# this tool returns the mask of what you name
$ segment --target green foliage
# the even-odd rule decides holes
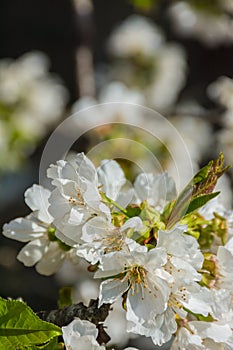
[[[195,198],[191,201],[185,214],[187,215],[188,214],[200,208],[206,204],[209,201],[217,196],[221,192],[215,192],[210,194],[198,196],[199,197]]]
[[[64,307],[72,305],[72,287],[71,287],[65,286],[67,287],[60,288],[59,293],[58,305],[59,309],[63,309]]]
[[[141,210],[139,206],[133,205],[131,205],[126,208],[127,209],[127,213],[128,217],[132,218],[131,217],[139,216],[141,212]]]
[[[41,320],[32,310],[32,309],[23,302],[16,300],[7,300],[0,297],[0,350],[7,350],[5,349],[16,350],[33,349],[54,350],[58,350],[58,344],[56,338],[62,334],[61,329],[55,325]]]
[[[219,15],[223,12],[223,8],[221,6],[221,2],[218,0],[189,0],[186,2],[190,3],[190,4],[196,11],[205,12],[212,15]]]
[[[215,160],[210,161],[208,164],[199,171],[197,173],[190,182],[183,190],[180,194],[177,199],[174,200],[172,204],[170,202],[162,214],[165,220],[167,230],[170,229],[186,215],[200,208],[210,200],[219,194],[218,192],[212,193],[216,185],[218,180],[230,167],[224,167],[224,157],[222,153],[220,153],[219,157]]]
[[[160,213],[152,207],[149,205],[147,201],[145,201],[141,203],[139,215],[143,223],[144,227],[145,228],[137,232],[133,231],[132,231],[130,236],[128,233],[128,237],[133,239],[139,243],[139,244],[143,244],[148,245],[149,242],[150,244],[150,249],[156,245],[156,242],[158,234],[158,230],[162,230],[166,228],[165,227],[164,223],[161,219]]]
[[[202,268],[202,279],[200,284],[209,288],[213,288],[216,282],[219,273],[215,255],[211,253],[204,253],[204,262]]]
[[[23,347],[19,349],[21,350],[63,350],[65,349],[64,344],[65,343],[58,343],[58,339],[57,338],[53,338],[53,339],[44,345],[40,346],[36,346]]]
[[[228,235],[228,229],[227,220],[223,217],[217,213],[213,213],[213,218],[208,220],[203,217],[197,212],[186,215],[180,222],[182,224],[188,225],[187,234],[191,235],[197,239],[200,245],[201,249],[205,250],[210,249],[213,243],[219,244],[219,238],[221,241],[221,245],[225,245]]]
[[[59,244],[60,249],[65,250],[63,251],[68,251],[72,248],[66,244],[56,237],[56,229],[53,227],[49,227],[47,232],[49,240],[52,242],[57,242],[58,246]]]
[[[203,12],[212,15],[220,15],[224,13],[224,8],[219,0],[186,0],[187,3],[191,6],[197,11]],[[130,1],[134,6],[137,9],[143,12],[148,12],[158,7],[158,5],[162,5],[164,2],[164,0],[130,0]],[[178,0],[170,0],[170,4],[175,3],[173,2],[178,2]]]
[[[153,8],[159,3],[162,1],[160,0],[131,0],[131,3],[138,9],[142,11],[146,11],[146,12],[151,10]]]

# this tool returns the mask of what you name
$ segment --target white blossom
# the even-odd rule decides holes
[[[164,40],[163,36],[160,30],[156,27],[152,21],[147,18],[137,15],[132,15],[123,22],[119,27],[114,30],[109,39],[108,47],[111,54],[120,57],[132,57],[136,55],[147,56],[152,58]]]
[[[232,343],[232,330],[227,324],[223,325],[217,322],[192,321],[185,324],[178,331],[176,337],[171,347],[171,350],[185,350],[189,349],[194,350],[222,350],[231,349]]]
[[[232,163],[233,158],[232,157],[232,144],[233,122],[233,79],[229,77],[225,76],[220,76],[217,80],[210,85],[207,90],[208,95],[215,101],[223,106],[225,109],[221,116],[223,127],[222,129],[218,131],[217,135],[218,147],[219,150],[223,150],[226,158],[228,162]]]
[[[231,17],[226,13],[218,14],[213,13],[210,11],[203,11],[194,7],[186,1],[179,1],[171,6],[169,11],[173,22],[173,29],[183,36],[187,37],[192,36],[197,38],[201,41],[207,45],[212,46],[216,46],[223,43],[232,43],[233,39],[233,21]]]
[[[144,173],[140,173],[137,177],[134,183],[134,187],[136,195],[141,203],[145,200],[147,200],[149,204],[157,209],[163,209],[164,205],[169,201],[170,201],[176,197],[176,188],[173,179],[169,177],[167,173],[160,174]]]
[[[101,161],[100,165],[97,170],[99,186],[100,186],[102,192],[109,198],[115,201],[124,207],[128,205],[131,200],[133,196],[133,188],[129,187],[124,188],[125,185],[128,184],[123,171],[117,162],[113,160],[105,160]]]
[[[221,288],[223,289],[213,289],[209,292],[211,292],[211,309],[210,313],[212,317],[216,320],[221,321],[222,324],[228,324],[233,330],[233,314],[232,293],[232,289],[225,289]]]
[[[202,266],[203,261],[203,257],[198,248],[198,244],[194,238],[183,233],[184,228],[180,227],[170,232],[159,231],[158,236],[158,243],[155,249],[164,249],[167,254],[167,261],[163,267],[166,272],[170,274],[169,289],[170,287],[169,296],[164,311],[150,316],[152,317],[148,320],[141,322],[135,317],[129,318],[130,324],[128,329],[135,333],[151,337],[153,342],[157,345],[161,345],[171,339],[177,328],[176,319],[177,314],[181,319],[185,319],[187,315],[187,309],[207,316],[211,309],[208,300],[209,296],[207,290],[202,290],[196,282],[200,280],[201,276],[196,270]],[[127,308],[128,312],[131,310]],[[133,314],[133,306],[132,311]]]
[[[207,90],[208,94],[212,99],[217,101],[218,102],[223,106],[228,109],[233,110],[233,81],[230,77],[222,76],[221,75],[216,81],[209,85]]]
[[[217,263],[219,268],[219,276],[217,282],[220,288],[228,289],[232,290],[233,276],[232,266],[233,262],[233,236],[226,244],[225,246],[219,246],[217,253],[217,257],[218,261]]]
[[[136,86],[138,90],[142,91],[147,103],[152,107],[160,111],[165,111],[173,104],[185,82],[186,64],[185,57],[185,53],[181,46],[174,43],[166,43],[162,33],[155,23],[145,17],[137,15],[133,15],[129,17],[115,29],[109,39],[109,52],[116,59],[109,73],[110,80],[117,79],[124,82],[128,86],[135,87]],[[149,71],[149,79],[142,73]]]
[[[36,270],[41,274],[46,275],[50,275],[56,272],[61,266],[67,255],[66,251],[62,249],[56,241],[51,241],[49,237],[51,231],[53,235],[56,231],[53,225],[53,217],[49,214],[48,209],[49,204],[48,199],[50,195],[50,191],[38,185],[34,185],[25,192],[25,201],[33,212],[25,218],[18,218],[3,226],[3,233],[6,237],[23,242],[28,242],[20,251],[17,257],[26,266],[32,266],[36,264]]]
[[[193,267],[196,271],[201,268],[204,260],[203,254],[201,252],[197,240],[193,237],[184,233],[184,232],[187,227],[185,226],[178,226],[170,231],[164,231],[160,230],[158,234],[158,242],[157,247],[162,247],[166,249],[167,253],[171,258],[171,263],[174,258],[174,262],[178,260],[177,265],[184,263],[186,263],[190,265],[189,269],[191,270]],[[198,275],[195,271],[194,274],[191,278],[194,280],[198,279]]]
[[[96,340],[98,333],[98,331],[95,325],[88,321],[82,320],[75,318],[68,326],[62,327],[63,337],[65,344],[66,348],[69,350],[105,350],[105,346],[100,346]]]
[[[97,105],[99,106],[95,110],[95,119],[101,127],[106,123],[119,122],[132,123],[132,119],[138,121],[143,127],[143,118],[139,110],[138,111],[134,108],[131,107],[131,105],[145,105],[145,99],[142,93],[138,90],[134,88],[129,88],[123,83],[119,81],[113,81],[105,84],[102,88],[99,93],[98,99],[84,97],[76,101],[72,107],[72,112],[74,113],[85,110],[85,112],[80,113],[77,122],[79,127],[85,130],[92,127],[92,112],[86,108]]]
[[[4,171],[7,169],[16,169],[20,164],[26,154],[31,153],[39,139],[46,133],[51,125],[58,121],[64,111],[65,106],[67,99],[67,92],[64,86],[62,86],[58,79],[48,71],[49,68],[48,59],[45,54],[38,52],[29,52],[15,60],[9,59],[4,59],[0,61],[0,96],[1,116],[4,122],[0,127],[4,127],[4,134],[6,134],[4,145],[5,149],[1,149],[0,158],[0,168]]]
[[[110,277],[102,282],[100,288],[100,299],[99,304],[113,302],[120,298],[125,293],[127,293],[126,304],[126,317],[128,321],[138,325],[136,333],[140,334],[140,326],[146,324],[149,328],[153,318],[162,313],[166,310],[170,292],[170,285],[172,281],[172,276],[161,267],[166,264],[167,260],[166,254],[164,248],[154,248],[149,251],[144,247],[137,244],[129,248],[128,254],[124,251],[110,253],[103,256],[100,263],[99,268],[95,275],[95,278]]]
[[[149,105],[159,111],[163,112],[167,112],[177,99],[178,96],[185,83],[186,77],[186,57],[184,49],[176,43],[168,43],[160,48],[157,53],[155,57],[155,68],[154,75],[152,75],[151,83],[148,86],[145,91],[146,100]]]
[[[82,228],[84,223],[95,215],[106,216],[110,214],[108,207],[102,203],[98,187],[98,179],[97,172],[93,164],[83,153],[77,155],[75,166],[67,161],[58,161],[56,165],[51,165],[48,171],[48,177],[52,179],[52,183],[55,187],[49,199],[50,204],[49,211],[54,216],[54,224],[65,234],[61,238],[68,244],[74,244],[81,243]]]
[[[106,349],[104,345],[99,345],[96,339],[98,335],[98,331],[95,325],[89,321],[83,320],[78,319],[80,318],[75,318],[68,326],[62,327],[63,337],[67,350],[104,350]],[[128,347],[123,350],[138,350],[132,347]]]
[[[101,256],[105,253],[127,249],[129,242],[133,243],[127,239],[127,231],[131,230],[136,231],[140,231],[143,227],[142,220],[138,217],[134,217],[127,220],[124,225],[120,227],[116,227],[110,222],[101,217],[96,217],[91,219],[83,226],[81,239],[86,242],[76,249],[77,255],[84,257],[85,259],[93,264],[97,263],[101,258]]]

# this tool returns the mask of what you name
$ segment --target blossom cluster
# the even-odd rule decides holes
[[[233,345],[233,321],[232,288],[233,276],[232,269],[233,257],[232,214],[225,211],[215,198],[218,193],[212,193],[218,179],[226,169],[223,165],[223,156],[201,169],[180,195],[177,195],[174,181],[166,174],[142,173],[138,175],[133,184],[129,183],[117,162],[113,160],[103,160],[98,168],[82,153],[77,155],[74,161],[61,160],[49,167],[47,174],[53,186],[52,191],[35,184],[25,192],[25,201],[32,211],[27,217],[16,219],[3,226],[3,233],[6,237],[27,243],[18,254],[18,259],[27,266],[35,265],[38,272],[45,275],[50,275],[58,270],[67,258],[74,263],[79,259],[84,259],[89,263],[95,279],[101,279],[99,294],[99,306],[105,303],[113,304],[121,299],[127,321],[127,331],[151,338],[155,345],[162,345],[174,337],[171,349],[231,349]],[[64,340],[68,348],[74,350],[79,349],[78,344],[82,344],[81,349],[105,349],[104,345],[96,343],[96,330],[87,322],[75,320],[67,327],[63,328]]]
[[[15,170],[35,146],[38,141],[48,132],[48,127],[57,122],[64,112],[66,101],[67,101],[68,93],[65,88],[56,77],[49,73],[49,62],[47,56],[40,52],[28,52],[16,60],[8,59],[4,59],[0,61],[0,160],[0,171]]]
[[[191,1],[178,1],[170,6],[169,11],[173,24],[174,30],[185,37],[194,37],[196,38],[208,46],[213,47],[223,44],[228,45],[232,43],[233,39],[232,30],[233,26],[232,13],[233,8],[231,0],[214,0],[209,3],[208,1],[205,2],[193,0]]]
[[[142,91],[146,101],[146,105],[156,109],[158,112],[166,112],[174,103],[177,99],[178,94],[185,84],[187,64],[186,63],[186,55],[184,50],[179,44],[166,41],[165,36],[160,28],[149,18],[134,14],[127,18],[117,27],[113,31],[108,40],[108,48],[113,61],[112,65],[108,74],[110,80],[118,80],[125,83],[129,87]]]
[[[212,100],[213,100],[220,106],[222,110],[220,114],[220,117],[222,121],[222,129],[218,131],[217,136],[217,141],[219,145],[219,148],[223,149],[227,160],[231,163],[233,159],[232,156],[232,144],[233,122],[233,79],[229,77],[225,76],[221,76],[214,82],[209,86],[207,91]]]
[[[158,158],[160,163],[177,182],[181,180],[177,178],[177,167],[186,170],[180,147],[174,134],[173,130],[156,118],[156,114],[146,108],[142,110],[139,105],[152,108],[166,116],[167,120],[173,125],[181,135],[188,149],[192,162],[192,166],[196,171],[210,148],[213,137],[212,127],[205,117],[206,111],[194,101],[181,101],[177,104],[182,88],[186,85],[187,65],[187,56],[184,48],[178,43],[168,41],[164,32],[154,20],[145,16],[135,14],[128,17],[116,27],[114,28],[107,41],[107,47],[110,58],[110,63],[95,67],[95,72],[97,89],[95,97],[83,96],[75,102],[71,109],[71,113],[77,113],[78,128],[84,132],[92,128],[89,140],[88,151],[98,145],[101,149],[102,158],[113,158],[118,154],[124,155],[126,147],[122,142],[115,141],[116,138],[133,140],[138,143],[137,150],[134,143],[127,143],[127,159],[137,159],[138,163],[145,164],[150,169],[149,155],[144,149],[149,149]],[[93,129],[93,115],[90,106],[98,105],[95,109],[95,121],[98,126]],[[149,129],[154,136],[140,132],[147,124]],[[190,176],[187,171],[187,175],[182,175],[182,184],[186,183]],[[132,161],[130,171],[134,176],[136,172]],[[169,150],[172,150],[175,166],[172,162]],[[95,159],[99,159],[100,152],[96,152]],[[114,139],[109,148],[109,142],[103,142]],[[105,123],[109,123],[108,127],[103,127]],[[124,122],[131,126],[126,127]],[[130,109],[129,104],[134,106]]]

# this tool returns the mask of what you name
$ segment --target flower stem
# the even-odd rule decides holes
[[[118,203],[113,200],[107,196],[106,195],[105,193],[101,192],[101,195],[103,199],[106,203],[111,204],[121,211],[123,213],[129,218],[129,216],[126,209],[124,208]]]

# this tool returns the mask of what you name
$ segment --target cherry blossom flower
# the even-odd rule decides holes
[[[81,243],[82,227],[85,222],[95,216],[106,216],[110,215],[109,208],[104,204],[102,202],[98,187],[98,179],[97,172],[92,162],[82,153],[77,155],[75,164],[65,161],[58,161],[56,165],[51,165],[48,171],[48,177],[52,179],[52,183],[55,187],[49,199],[50,204],[49,211],[54,218],[54,225],[64,233],[63,239],[66,244],[74,244]]]
[[[167,261],[166,253],[164,248],[155,248],[148,251],[146,247],[139,245],[135,243],[133,246],[129,246],[128,254],[124,251],[110,253],[102,256],[98,270],[95,274],[95,278],[103,278],[110,277],[101,283],[100,290],[100,296],[99,305],[106,303],[111,303],[120,298],[123,294],[127,293],[126,304],[127,311],[126,316],[129,321],[135,321],[141,324],[148,322],[155,316],[162,313],[166,308],[170,293],[170,285],[173,279],[170,274],[160,267],[165,265]]]
[[[1,143],[4,142],[0,154],[0,167],[1,171],[11,170],[17,169],[28,154],[32,152],[39,139],[47,133],[49,127],[57,122],[64,112],[66,101],[67,103],[68,92],[55,76],[49,73],[49,61],[47,56],[41,52],[29,52],[15,60],[9,59],[4,59],[0,60],[0,95],[1,117],[0,133],[5,135],[1,139]]]
[[[163,35],[159,29],[154,25],[154,23],[147,18],[137,15],[133,15],[123,22],[120,27],[116,28],[111,35],[109,42],[109,49],[110,53],[118,57],[131,57],[139,54],[143,56],[153,57],[164,40]]]
[[[232,30],[233,26],[233,22],[231,16],[226,13],[221,13],[217,14],[213,11],[204,8],[204,10],[198,7],[193,6],[185,1],[179,1],[170,6],[170,13],[175,31],[182,35],[187,37],[192,36],[197,38],[204,43],[209,46],[213,47],[223,43],[232,43],[233,39]]]
[[[138,217],[134,217],[127,220],[124,225],[120,227],[116,227],[110,222],[101,217],[96,217],[91,219],[83,226],[81,239],[86,243],[80,245],[80,246],[76,251],[77,255],[84,257],[88,261],[93,264],[97,263],[101,258],[102,255],[106,253],[123,250],[128,248],[128,243],[131,242],[127,237],[127,231],[132,229],[136,232],[143,228],[142,220]]]
[[[96,340],[96,339],[98,335],[98,331],[95,325],[88,321],[82,320],[75,318],[68,326],[62,327],[63,334],[63,338],[65,343],[66,348],[69,350],[104,350],[105,348],[104,346],[100,346]]]
[[[179,45],[174,43],[167,43],[161,30],[149,19],[145,17],[137,15],[132,15],[125,20],[120,26],[116,28],[110,36],[108,46],[110,55],[115,58],[115,62],[109,74],[111,80],[119,80],[130,86],[142,91],[147,103],[152,107],[160,111],[166,111],[173,104],[185,82],[186,64],[184,49]],[[145,72],[149,72],[148,77],[150,78],[145,78]]]
[[[126,179],[123,171],[117,162],[113,160],[105,160],[101,161],[100,166],[97,168],[98,180],[101,191],[109,198],[117,202],[122,206],[127,206],[131,200],[134,192],[132,186],[126,187],[126,189],[123,187],[127,184],[128,186],[129,184]]]
[[[19,261],[23,262],[25,266],[32,266],[36,264],[36,270],[41,274],[46,275],[50,275],[56,272],[61,266],[68,253],[68,248],[56,239],[55,234],[56,230],[53,225],[53,218],[48,211],[49,204],[48,199],[50,195],[50,191],[38,185],[34,185],[25,192],[25,201],[32,210],[32,213],[24,218],[18,218],[3,226],[3,233],[6,237],[23,242],[29,242],[22,248],[17,257]]]
[[[175,339],[171,347],[171,350],[185,350],[189,349],[194,350],[224,350],[232,348],[232,331],[229,325],[216,322],[190,321],[185,324],[179,329]]]
[[[169,177],[167,173],[157,174],[157,175],[150,173],[143,173],[138,175],[134,183],[134,187],[136,194],[138,198],[138,202],[143,202],[141,201],[147,200],[149,205],[150,205],[161,211],[166,203],[176,197],[176,188],[173,179]]]
[[[227,289],[232,290],[233,276],[232,266],[233,262],[233,236],[226,244],[225,246],[219,246],[217,253],[217,263],[219,270],[219,271],[216,283],[219,288],[223,289]]]
[[[169,289],[169,296],[165,307],[163,311],[156,314],[152,314],[150,318],[141,322],[137,317],[128,318],[130,322],[128,329],[129,331],[151,337],[153,342],[157,345],[161,345],[171,339],[177,328],[176,319],[177,314],[182,319],[186,318],[188,309],[194,312],[201,313],[207,316],[211,309],[207,302],[208,298],[207,290],[201,290],[201,288],[196,282],[200,280],[201,276],[196,270],[202,266],[203,260],[203,256],[200,251],[198,244],[194,238],[183,233],[185,227],[179,227],[169,232],[158,231],[158,243],[155,249],[164,249],[167,254],[167,262],[163,265],[164,271],[170,274]],[[127,308],[128,313],[133,312],[133,308],[130,304]]]
[[[68,326],[62,327],[63,337],[67,350],[106,350],[105,346],[99,345],[96,339],[98,335],[98,331],[95,325],[89,321],[83,320],[78,319],[80,318],[75,318]],[[137,350],[136,348],[128,347],[123,350]]]

